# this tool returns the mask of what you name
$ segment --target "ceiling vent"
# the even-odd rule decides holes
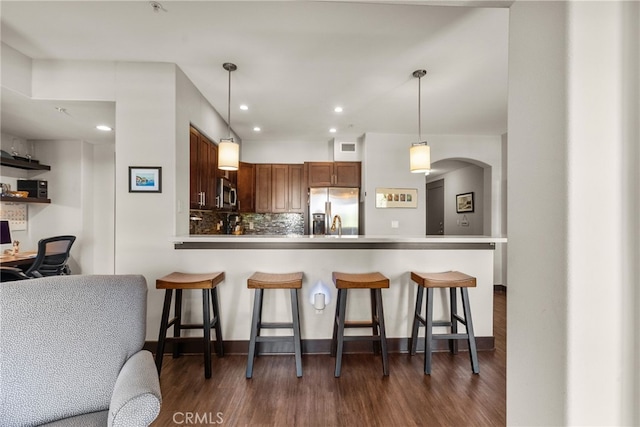
[[[334,138],[334,161],[360,161],[359,147],[359,143],[356,141],[341,141]]]

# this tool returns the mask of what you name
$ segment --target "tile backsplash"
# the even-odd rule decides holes
[[[245,235],[304,235],[304,223],[303,214],[299,213],[245,213],[241,215],[241,225]],[[224,234],[227,227],[227,218],[228,214],[219,212],[198,210],[190,210],[190,234],[206,234],[211,235],[220,234]],[[249,225],[253,225],[252,230]]]

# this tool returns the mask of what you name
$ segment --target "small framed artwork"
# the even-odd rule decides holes
[[[409,188],[376,188],[376,208],[417,208],[417,189]]]
[[[474,192],[467,192],[469,193],[456,194],[456,213],[469,213],[474,212]]]
[[[142,193],[162,193],[161,178],[162,167],[153,167],[131,166],[129,168],[129,192]]]

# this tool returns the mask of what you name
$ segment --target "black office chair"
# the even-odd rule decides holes
[[[38,250],[33,262],[29,268],[25,271],[15,267],[2,267],[0,270],[0,278],[4,281],[11,281],[58,275],[65,275],[72,274],[67,263],[70,255],[70,251],[76,237],[72,235],[64,235],[41,239],[38,243]]]

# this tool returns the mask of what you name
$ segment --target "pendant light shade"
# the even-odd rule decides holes
[[[422,141],[421,134],[421,78],[427,74],[426,70],[417,70],[412,73],[414,77],[418,78],[418,142],[412,144],[410,148],[410,171],[413,173],[423,173],[428,174],[431,168],[430,155],[430,148],[428,145],[427,141]]]
[[[221,139],[218,145],[218,168],[222,170],[237,171],[239,166],[239,146],[233,139],[231,131],[230,120],[231,88],[231,72],[236,70],[237,66],[232,63],[224,63],[223,68],[228,71],[228,116],[227,120],[228,130],[228,138]]]
[[[239,145],[231,139],[221,139],[218,145],[218,168],[222,170],[226,170],[233,171],[238,170],[239,160]]]
[[[410,150],[410,171],[413,173],[428,173],[430,170],[430,147],[425,143],[412,143]]]

